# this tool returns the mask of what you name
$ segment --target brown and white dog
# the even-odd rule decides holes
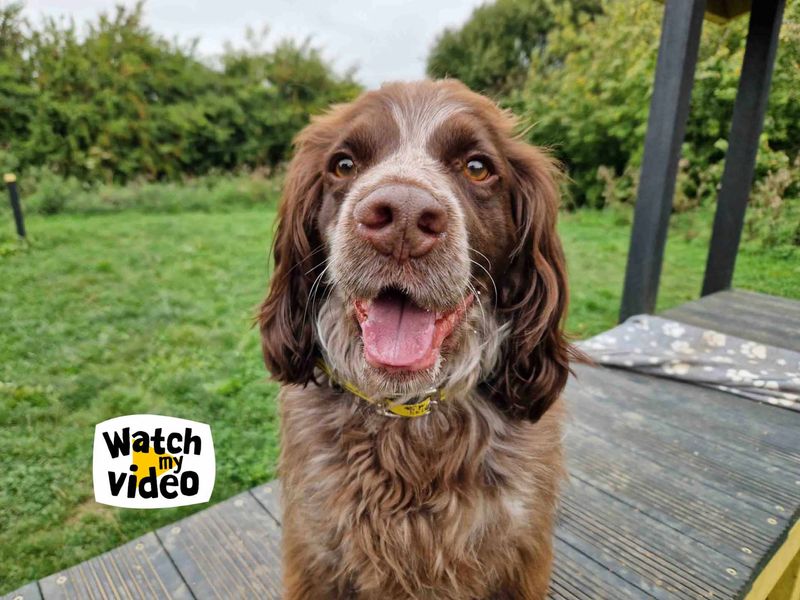
[[[558,192],[556,166],[543,152],[515,137],[513,116],[454,80],[385,85],[314,120],[296,139],[296,154],[289,168],[274,247],[275,274],[259,316],[266,366],[282,385],[281,398],[284,581],[287,599],[538,599],[546,596],[552,559],[551,540],[558,485],[562,472],[559,396],[567,380],[571,350],[561,331],[567,300],[564,259],[556,231]],[[433,386],[446,394],[429,414],[414,419],[391,416],[344,387],[392,405],[417,402]]]

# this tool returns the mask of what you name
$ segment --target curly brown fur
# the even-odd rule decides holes
[[[318,118],[298,136],[280,211],[274,249],[275,267],[270,292],[259,313],[265,363],[281,384],[282,446],[280,468],[284,492],[284,574],[287,598],[434,599],[545,598],[549,578],[553,519],[562,470],[559,397],[568,377],[570,349],[561,329],[567,301],[564,258],[555,230],[558,200],[557,169],[545,153],[515,137],[513,117],[454,80],[386,85]],[[416,305],[429,311],[467,310],[428,367],[399,372],[365,359],[357,302],[372,301],[387,289],[397,289]],[[392,186],[412,186],[443,211],[448,228],[424,254],[405,259],[379,252],[366,238],[354,210],[371,195]],[[391,396],[397,401],[414,398],[433,385],[447,390],[447,401],[425,418],[396,419],[377,414],[366,402],[336,388],[314,365],[322,357],[337,374],[373,397]],[[478,183],[465,176],[464,164],[474,155],[491,166],[491,176]],[[342,155],[352,158],[358,169],[343,177],[331,168]]]

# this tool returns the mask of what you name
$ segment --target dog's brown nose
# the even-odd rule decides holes
[[[371,243],[381,254],[393,256],[399,261],[420,257],[430,252],[443,236],[447,227],[447,213],[441,205],[432,195],[413,185],[394,184],[381,187],[367,195],[355,208],[354,214],[359,234]]]

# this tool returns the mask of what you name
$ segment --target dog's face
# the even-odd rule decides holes
[[[555,400],[566,378],[568,349],[560,329],[567,296],[561,251],[555,232],[557,193],[552,163],[538,150],[512,137],[513,120],[489,101],[454,81],[387,85],[315,120],[298,138],[296,155],[289,170],[274,252],[276,264],[272,287],[260,315],[265,361],[275,377],[286,383],[305,383],[312,379],[315,359],[322,355],[335,369],[373,394],[417,394],[434,385],[452,388],[481,386],[506,410],[535,419]]]

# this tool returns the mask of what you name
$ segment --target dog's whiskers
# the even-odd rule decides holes
[[[480,310],[480,326],[483,332],[486,329],[489,322],[483,302],[480,299],[479,293],[471,282],[467,282],[468,289],[472,291],[478,303]],[[486,348],[489,343],[489,339],[484,335],[482,335],[482,340],[479,345],[479,348],[481,352]]]
[[[283,275],[284,278],[289,277],[294,271],[302,266],[309,259],[321,251],[325,250],[325,244],[321,243],[316,248],[311,251],[299,262],[290,267]],[[306,275],[325,262],[324,261],[315,265],[305,273]],[[274,248],[270,248],[269,255],[269,262],[272,263]]]
[[[491,283],[494,290],[494,295],[495,299],[498,299],[498,292],[495,280],[494,279],[489,270],[480,263],[476,261],[469,257],[470,262],[478,267],[484,271],[488,277]],[[470,250],[477,252],[474,249],[470,248]]]
[[[308,275],[316,269],[329,262],[330,261],[330,257],[326,257],[325,259],[314,265],[307,271],[303,274]],[[299,266],[299,264],[294,266]]]
[[[323,269],[315,279],[309,292],[305,305],[303,315],[302,323],[305,324],[308,313],[308,307],[310,302],[312,305],[312,313],[315,309],[315,295],[318,288],[326,273],[331,265],[327,258],[326,260],[319,265],[326,264],[325,268]]]
[[[484,259],[485,259],[487,263],[487,267],[491,267],[491,260],[484,254],[478,250],[470,246],[468,249],[469,251],[474,252]]]
[[[473,297],[478,304],[480,309],[481,319],[482,323],[485,322],[486,315],[483,303],[480,297],[480,293],[472,283],[473,282],[467,281],[467,290],[472,293]],[[462,296],[466,299],[466,293]]]

